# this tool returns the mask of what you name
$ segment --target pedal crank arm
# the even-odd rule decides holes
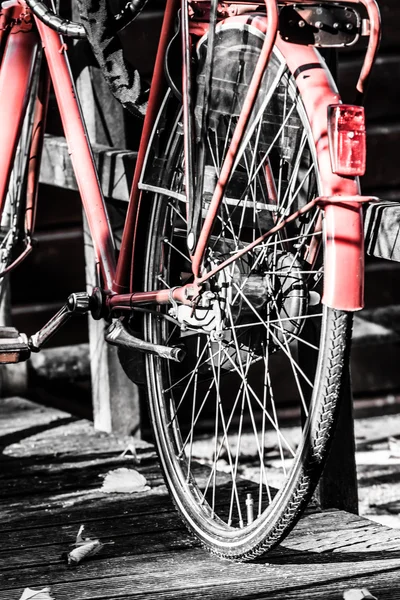
[[[89,312],[90,308],[90,296],[85,292],[71,294],[68,299],[66,304],[36,333],[29,338],[29,346],[33,352],[38,352],[49,338],[65,324],[73,314],[85,314]]]
[[[146,353],[154,354],[160,357],[178,362],[182,362],[184,360],[186,353],[181,347],[170,347],[157,344],[153,344],[136,337],[129,333],[120,320],[117,320],[112,323],[105,334],[105,340],[112,345],[125,347],[134,350]]]

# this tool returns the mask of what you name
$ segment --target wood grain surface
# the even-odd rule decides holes
[[[95,433],[89,422],[76,419],[58,410],[41,407],[22,399],[1,400],[0,436],[1,458],[0,487],[0,595],[2,600],[18,600],[25,586],[37,589],[49,585],[55,600],[168,599],[260,599],[307,598],[340,599],[347,588],[366,587],[381,600],[400,598],[400,533],[343,511],[308,512],[282,544],[256,563],[242,564],[219,560],[202,549],[183,526],[168,497],[152,445],[135,440],[139,462],[135,464],[129,453],[123,458],[120,453],[132,442],[131,438]],[[103,476],[110,470],[122,466],[137,468],[148,480],[150,491],[133,494],[105,494],[100,491]],[[74,568],[68,567],[65,556],[72,548],[79,528],[82,523],[91,537],[99,539],[106,544],[98,554]]]

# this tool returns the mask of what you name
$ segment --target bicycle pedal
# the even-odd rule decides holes
[[[8,364],[22,362],[28,359],[31,353],[28,343],[28,339],[25,334],[21,334],[13,327],[0,326],[0,364]]]

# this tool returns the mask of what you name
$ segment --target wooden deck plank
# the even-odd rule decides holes
[[[298,528],[295,535],[280,547],[269,554],[265,559],[269,564],[304,563],[303,553],[308,552],[308,562],[318,563],[333,562],[355,562],[355,557],[363,555],[363,569],[367,563],[376,563],[379,569],[388,566],[387,560],[399,563],[400,551],[398,539],[387,540],[387,532],[382,533],[382,526],[365,527],[365,520],[358,520],[352,529],[347,529],[345,521],[336,515],[331,515],[331,531],[324,530],[327,523],[326,512],[318,516],[317,532],[310,518],[304,518],[303,527]],[[101,559],[116,563],[112,568],[112,577],[126,574],[124,565],[127,557],[136,562],[144,555],[157,554],[158,559],[167,551],[179,551],[200,546],[176,520],[176,514],[171,513],[168,518],[164,518],[151,525],[152,519],[147,520],[143,525],[131,530],[125,522],[125,533],[105,529],[102,522],[92,523],[88,530],[101,537],[105,541],[112,536],[114,544],[105,546],[101,554]],[[25,535],[25,544],[24,548],[9,546],[6,551],[0,552],[1,576],[6,576],[5,571],[18,567],[18,577],[26,571],[31,577],[31,570],[34,566],[36,574],[50,565],[60,565],[60,572],[65,571],[65,560],[62,555],[73,544],[77,531],[77,527],[63,528],[51,533],[46,530],[46,540],[42,539],[41,543],[35,545],[35,537],[30,530],[28,544]],[[328,553],[335,553],[335,558],[330,557]],[[99,566],[90,562],[95,570]],[[384,542],[386,550],[381,550]]]
[[[32,569],[21,569],[4,579],[2,598],[8,600],[16,597],[15,590],[34,581],[37,587],[51,583],[52,591],[56,599],[72,598],[77,599],[114,598],[124,594],[139,597],[163,597],[166,589],[175,594],[175,598],[185,598],[188,588],[200,595],[204,595],[204,587],[214,591],[214,599],[223,597],[223,589],[227,590],[227,597],[238,598],[269,598],[282,597],[282,591],[288,593],[296,591],[302,599],[313,586],[328,591],[336,591],[333,597],[340,598],[337,585],[342,582],[344,587],[353,587],[354,578],[367,578],[369,588],[373,576],[390,573],[397,583],[400,579],[399,558],[382,555],[380,560],[366,561],[362,553],[353,553],[349,557],[316,555],[296,557],[292,560],[286,556],[277,561],[270,557],[266,563],[240,564],[217,560],[200,549],[188,549],[177,551],[166,546],[164,552],[133,556],[126,555],[113,558],[98,558],[72,569],[55,565]],[[386,598],[379,589],[379,600]],[[323,595],[328,598],[333,596]]]
[[[400,533],[342,511],[307,512],[287,539],[276,549],[255,564],[240,564],[220,560],[204,551],[185,529],[174,509],[162,481],[152,447],[144,442],[136,442],[139,465],[120,454],[132,438],[97,434],[89,423],[70,419],[65,413],[51,409],[43,409],[25,401],[11,399],[4,403],[0,431],[0,492],[3,498],[0,502],[0,596],[2,600],[18,599],[25,587],[38,588],[49,585],[56,600],[167,599],[226,599],[341,598],[344,590],[350,587],[368,587],[380,600],[400,598]],[[102,477],[109,469],[131,465],[143,472],[150,482],[150,491],[132,495],[103,494],[100,490]],[[89,534],[107,543],[98,555],[74,568],[68,568],[64,555],[71,549],[80,524],[86,525]]]

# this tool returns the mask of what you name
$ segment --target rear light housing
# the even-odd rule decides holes
[[[360,176],[364,175],[366,166],[366,140],[365,117],[364,108],[359,106],[353,105],[340,104],[328,106],[328,133],[330,153],[332,169],[333,173],[345,176]]]

